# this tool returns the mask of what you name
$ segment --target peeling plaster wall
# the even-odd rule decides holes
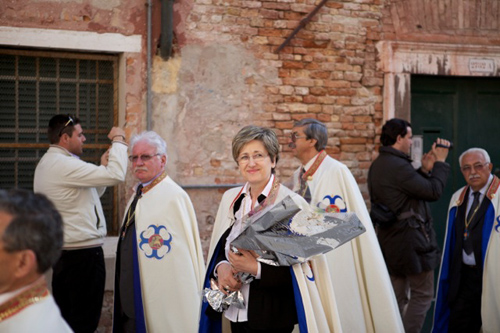
[[[54,29],[101,32],[114,32],[126,35],[143,34],[145,30],[146,18],[144,14],[144,1],[134,0],[3,0],[0,9],[0,25],[19,27],[37,27],[48,29]]]
[[[153,96],[153,130],[157,131],[167,140],[169,156],[168,169],[171,176],[182,185],[200,186],[243,182],[231,154],[231,140],[241,127],[254,123],[265,124],[266,115],[262,108],[262,97],[264,86],[277,77],[277,70],[261,70],[259,60],[250,52],[244,48],[230,45],[188,45],[182,48],[181,54],[165,62],[158,57],[154,59]],[[212,221],[223,190],[192,189],[187,191],[192,197],[200,222]],[[202,232],[205,241],[209,237],[210,232]]]

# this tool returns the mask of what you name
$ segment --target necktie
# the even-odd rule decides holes
[[[311,194],[307,184],[307,180],[302,176],[305,174],[305,170],[306,169],[302,168],[299,174],[300,185],[299,194],[300,195],[309,203],[311,202]]]
[[[122,239],[124,238],[127,230],[129,226],[135,222],[135,210],[139,199],[141,198],[143,185],[139,184],[136,190],[136,194],[133,200],[127,213],[127,218],[122,228],[122,234],[121,232]]]
[[[466,254],[470,255],[473,251],[473,245],[471,240],[469,236],[470,232],[469,227],[479,207],[479,202],[480,192],[478,191],[473,193],[474,198],[473,201],[466,218],[465,225],[464,240],[463,247],[466,253]]]
[[[116,273],[118,277],[119,288],[118,289],[119,295],[118,300],[119,306],[123,315],[129,318],[135,318],[134,287],[134,250],[137,246],[134,229],[135,217],[135,210],[139,199],[142,195],[142,184],[139,184],[136,191],[136,194],[126,214],[126,219],[120,234],[121,236],[118,244],[117,259],[117,268]]]

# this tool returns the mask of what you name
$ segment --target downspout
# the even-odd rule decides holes
[[[152,129],[151,121],[152,115],[152,109],[151,107],[152,103],[151,80],[151,59],[152,55],[151,46],[152,22],[152,0],[148,0],[147,3],[147,94],[146,98],[147,102],[146,109],[146,128],[148,131]]]
[[[161,13],[161,25],[160,48],[160,54],[163,60],[167,61],[170,58],[172,50],[173,34],[173,6],[174,0],[162,0]]]

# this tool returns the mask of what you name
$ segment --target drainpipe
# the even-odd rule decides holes
[[[151,81],[151,59],[152,55],[151,46],[152,22],[152,0],[148,0],[147,3],[147,94],[146,98],[147,100],[146,113],[147,111],[146,118],[146,128],[148,131],[152,129],[151,121],[152,115],[152,110],[151,106],[152,102]]]
[[[162,0],[161,13],[161,26],[160,49],[160,54],[163,60],[167,61],[171,56],[173,37],[173,6],[174,0]]]

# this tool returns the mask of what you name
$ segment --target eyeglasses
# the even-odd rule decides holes
[[[161,155],[161,154],[156,153],[158,154],[150,155],[131,155],[128,157],[130,161],[130,162],[134,163],[138,161],[138,159],[140,159],[144,162],[146,162],[152,159],[153,157]]]
[[[257,163],[262,162],[265,158],[269,156],[270,155],[265,155],[261,153],[256,153],[251,156],[249,155],[243,155],[239,157],[238,158],[237,160],[239,164],[243,164],[244,165],[249,163],[251,159],[255,162]]]
[[[301,136],[296,133],[298,132],[292,132],[290,136],[292,142],[296,142],[297,139],[303,138],[307,138],[307,136]]]
[[[464,173],[472,172],[471,171],[473,167],[476,172],[480,172],[490,163],[488,162],[487,162],[483,164],[481,163],[477,163],[471,166],[470,165],[466,165],[462,167],[461,166],[461,171]]]
[[[74,121],[71,117],[71,116],[68,115],[68,120],[61,129],[59,133],[59,136],[60,138],[63,133],[63,132],[68,125],[73,124],[74,126]]]

